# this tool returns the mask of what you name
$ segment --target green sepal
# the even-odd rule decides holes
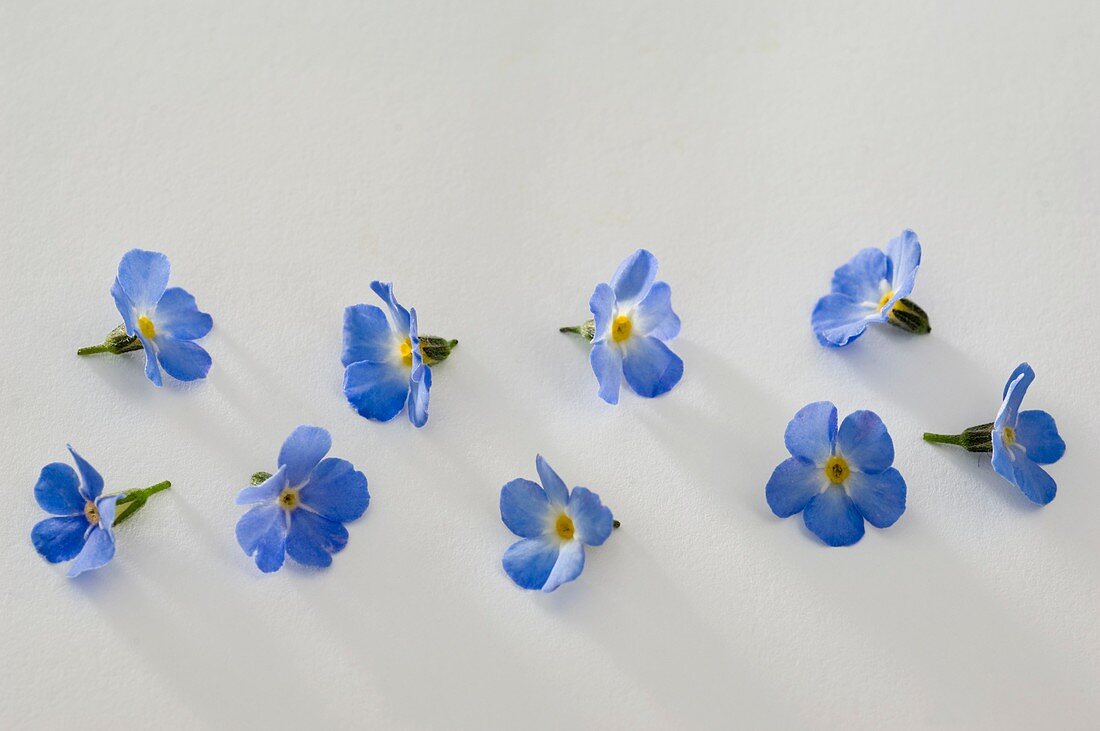
[[[571,333],[579,335],[590,342],[594,339],[595,331],[595,323],[593,319],[589,319],[581,325],[562,327],[558,330],[563,333]]]
[[[255,473],[251,477],[251,485],[256,486],[261,484],[269,479],[273,474],[264,471],[260,471]]]
[[[122,494],[116,502],[116,506],[121,505],[126,506],[122,512],[116,514],[112,527],[117,526],[128,519],[145,505],[149,497],[171,487],[170,481],[163,481],[147,488],[132,490]]]
[[[431,366],[442,362],[448,358],[452,351],[458,344],[458,340],[449,340],[444,338],[433,336],[419,336],[420,350],[423,361],[426,365]]]
[[[108,334],[102,344],[78,349],[77,354],[82,355],[105,353],[119,354],[144,349],[139,338],[128,334],[124,325],[119,325]]]
[[[913,334],[927,334],[931,332],[930,322],[927,314],[923,309],[907,298],[902,298],[895,303],[888,314],[887,321],[894,326]]]
[[[955,435],[945,435],[926,432],[923,436],[924,440],[933,443],[939,443],[950,444],[961,447],[971,452],[985,453],[992,452],[992,435],[993,423],[988,423],[967,428],[962,433]]]

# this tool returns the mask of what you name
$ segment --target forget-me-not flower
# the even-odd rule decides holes
[[[149,496],[171,486],[167,481],[150,487],[119,494],[103,495],[104,481],[98,472],[69,445],[68,450],[77,466],[77,471],[65,463],[55,462],[44,467],[34,488],[35,500],[47,512],[55,516],[41,521],[32,528],[31,539],[35,548],[48,562],[57,563],[74,559],[68,570],[68,577],[74,577],[86,571],[101,568],[115,556],[115,540],[113,528],[142,507]]]
[[[432,383],[431,366],[447,358],[458,341],[419,335],[416,310],[405,308],[394,298],[392,284],[373,281],[370,288],[387,304],[392,324],[379,307],[362,304],[346,307],[344,317],[342,363],[345,367],[344,392],[347,399],[360,415],[373,420],[389,421],[407,406],[409,420],[417,427],[423,427],[428,418],[429,391]]]
[[[123,255],[111,293],[125,324],[111,332],[103,344],[79,349],[78,355],[109,352],[115,354],[144,348],[146,359],[146,376],[157,386],[162,386],[161,368],[174,378],[181,381],[192,381],[205,378],[211,365],[210,355],[194,341],[207,335],[212,327],[212,317],[197,308],[195,298],[181,287],[167,288],[170,270],[169,259],[163,253],[134,249]]]
[[[893,442],[883,422],[874,412],[854,411],[837,427],[837,408],[830,402],[816,402],[803,407],[788,424],[785,433],[786,446],[792,457],[781,463],[774,471],[766,486],[766,496],[769,506],[776,515],[784,519],[802,511],[805,526],[830,546],[852,545],[864,537],[864,520],[879,528],[886,528],[894,524],[905,510],[906,484],[898,470],[892,467],[894,456]]]
[[[666,282],[656,280],[658,261],[648,250],[640,249],[622,262],[609,284],[604,282],[597,286],[589,302],[593,318],[581,326],[560,328],[562,332],[577,333],[591,341],[590,362],[599,384],[599,397],[609,404],[617,404],[623,377],[638,395],[650,398],[669,392],[683,376],[683,361],[665,343],[679,335],[681,321],[671,308],[671,288]]]
[[[348,532],[343,524],[360,518],[370,503],[366,477],[343,458],[324,458],[331,447],[331,436],[326,430],[313,426],[298,426],[285,441],[278,456],[278,469],[274,474],[258,473],[253,477],[253,485],[242,490],[235,501],[240,505],[259,503],[240,518],[236,527],[237,541],[248,556],[254,557],[257,567],[266,574],[281,569],[287,554],[303,565],[329,567],[333,555],[344,548],[348,540]]]
[[[606,540],[617,525],[610,510],[602,504],[598,495],[583,487],[576,487],[570,492],[563,481],[542,457],[537,456],[536,466],[542,485],[519,477],[502,486],[500,499],[501,520],[511,531],[522,539],[508,548],[503,557],[503,568],[516,584],[525,589],[551,592],[564,583],[576,579],[582,572],[585,560],[585,546],[599,546]]]
[[[1033,370],[1027,362],[1019,364],[1010,376],[1003,391],[1002,404],[994,422],[968,428],[958,435],[924,434],[924,439],[929,442],[954,444],[973,452],[992,452],[992,466],[997,473],[1020,489],[1030,501],[1045,506],[1055,498],[1057,488],[1055,480],[1040,466],[1057,462],[1065,452],[1065,444],[1058,432],[1055,421],[1049,413],[1041,410],[1020,411],[1022,400],[1035,375]]]
[[[863,249],[847,263],[836,270],[832,280],[832,292],[819,300],[812,313],[812,328],[820,343],[832,347],[844,346],[860,337],[869,324],[888,322],[911,333],[924,334],[930,332],[928,316],[921,308],[907,298],[913,289],[921,258],[921,247],[916,234],[909,229],[887,243],[886,252],[876,248]]]

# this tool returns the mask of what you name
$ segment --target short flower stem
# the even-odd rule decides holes
[[[143,507],[149,497],[171,487],[170,481],[163,481],[146,488],[133,490],[125,493],[116,501],[116,505],[126,505],[125,509],[116,516],[113,526],[117,526],[126,520]]]
[[[963,435],[945,435],[925,432],[923,436],[924,440],[931,443],[936,443],[949,444],[959,446],[964,446]]]
[[[82,356],[110,352],[110,348],[105,344],[100,344],[100,345],[84,347],[77,350],[77,355]]]
[[[566,333],[576,334],[588,341],[593,341],[595,334],[595,322],[591,319],[577,326],[568,326],[559,328],[559,332]]]

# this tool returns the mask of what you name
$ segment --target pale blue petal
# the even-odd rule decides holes
[[[346,308],[344,312],[342,363],[345,367],[355,362],[368,361],[379,363],[389,361],[395,357],[399,343],[384,313],[380,308],[371,305],[357,304]]]
[[[236,504],[241,505],[263,502],[273,502],[288,485],[285,466],[282,466],[266,480],[258,485],[251,485],[241,490],[236,497]]]
[[[653,254],[644,249],[639,249],[620,264],[610,283],[620,307],[628,308],[645,297],[648,293],[655,279],[658,267],[657,261]]]
[[[207,351],[197,344],[188,340],[181,340],[168,335],[158,333],[155,338],[157,350],[157,357],[164,370],[171,376],[177,380],[185,382],[202,379],[206,377],[213,361]]]
[[[408,333],[410,329],[410,318],[409,311],[398,303],[393,293],[393,288],[392,283],[386,282],[384,283],[376,280],[371,283],[370,287],[387,305],[390,311],[393,324],[394,330],[402,334]]]
[[[431,370],[428,366],[421,364],[413,370],[410,382],[410,389],[408,399],[408,410],[410,421],[418,428],[423,427],[428,419],[429,394],[432,381]]]
[[[113,526],[116,516],[117,501],[122,495],[114,495],[101,497],[96,501],[96,505],[100,518],[98,529],[105,531],[113,540]]]
[[[516,584],[525,589],[538,590],[545,586],[558,558],[560,550],[560,543],[556,538],[526,538],[511,545],[504,554],[502,564],[505,571]]]
[[[784,439],[788,451],[795,457],[823,468],[829,457],[833,455],[837,432],[837,409],[832,403],[825,401],[810,403],[798,411],[786,427]]]
[[[633,322],[634,332],[639,335],[647,335],[663,341],[671,340],[679,334],[681,327],[681,320],[671,308],[671,288],[666,282],[656,282],[645,297],[636,308]]]
[[[563,544],[559,550],[558,557],[551,572],[542,588],[544,592],[552,592],[562,584],[576,579],[583,571],[585,559],[584,544],[576,539]]]
[[[502,521],[514,534],[524,538],[534,538],[545,534],[550,526],[551,508],[545,490],[534,482],[520,477],[505,484],[502,488],[499,503]]]
[[[85,542],[85,536],[90,526],[88,521],[82,514],[63,517],[52,517],[39,522],[33,527],[31,535],[32,542],[38,553],[51,563],[58,563],[72,559],[81,551]]]
[[[302,564],[317,567],[328,567],[332,561],[332,554],[339,552],[346,546],[349,535],[345,527],[340,523],[302,509],[297,509],[290,513],[290,525],[286,540],[286,553]]]
[[[284,442],[279,453],[278,462],[280,467],[285,466],[287,482],[293,487],[300,486],[306,479],[331,448],[331,435],[324,428],[303,425],[296,428]]]
[[[1017,451],[1015,460],[1012,464],[1013,472],[1013,481],[1030,501],[1040,505],[1046,505],[1055,498],[1057,487],[1055,481],[1043,468]]]
[[[602,400],[613,405],[618,403],[623,373],[622,355],[619,348],[607,342],[599,342],[593,344],[590,354],[590,363],[599,383],[598,395]]]
[[[845,458],[851,468],[869,474],[876,474],[884,471],[892,465],[894,458],[894,446],[886,427],[878,415],[871,411],[861,410],[850,413],[841,424],[837,435],[836,452]]]
[[[894,293],[894,300],[907,297],[912,291],[921,259],[921,247],[917,235],[912,230],[906,229],[898,236],[891,239],[888,243],[886,249],[886,254],[891,265],[891,289]]]
[[[994,423],[994,429],[999,431],[1006,426],[1016,428],[1020,406],[1029,386],[1033,382],[1035,375],[1033,369],[1026,363],[1022,363],[1015,369],[1005,387],[1003,401]]]
[[[80,491],[86,500],[96,500],[102,492],[104,485],[103,479],[95,469],[69,445],[66,445],[77,466],[81,481]]]
[[[828,481],[822,468],[808,462],[792,457],[779,464],[775,469],[766,486],[766,499],[774,514],[782,519],[803,511],[812,499],[825,489]]]
[[[125,328],[128,334],[132,335],[136,335],[138,331],[137,322],[138,315],[134,303],[126,293],[117,277],[111,288],[111,294],[116,304],[118,310],[123,319]]]
[[[811,318],[811,326],[819,342],[828,347],[842,347],[859,338],[865,331],[870,322],[885,322],[887,316],[875,308],[870,308],[844,294],[830,294],[820,299],[815,306]]]
[[[594,325],[594,343],[603,342],[609,334],[615,310],[615,293],[607,283],[599,283],[590,299],[589,306],[593,315]]]
[[[553,505],[564,506],[570,502],[569,491],[565,483],[541,455],[536,456],[536,469],[548,499]]]
[[[182,288],[172,287],[165,291],[158,304],[153,319],[158,336],[163,333],[180,340],[193,340],[201,338],[208,334],[212,328],[212,319],[210,315],[199,310],[194,297]]]
[[[869,303],[876,306],[884,294],[883,285],[888,281],[889,269],[888,258],[884,252],[876,248],[865,248],[859,252],[848,262],[834,271],[831,293],[845,295],[857,303]]]
[[[649,398],[656,397],[668,392],[681,380],[684,368],[683,361],[662,342],[654,337],[642,336],[633,336],[624,342],[623,357],[623,374],[627,382],[638,395]]]
[[[48,513],[61,516],[82,515],[87,499],[81,494],[79,480],[75,471],[67,464],[56,462],[43,467],[34,488],[35,500]]]
[[[137,331],[136,335],[142,344],[146,359],[145,368],[146,377],[156,386],[161,388],[163,381],[157,351],[153,342],[147,339]]]
[[[900,473],[894,467],[877,474],[871,475],[852,471],[844,485],[850,497],[865,519],[877,528],[885,528],[891,526],[905,512],[906,494],[906,484]]]
[[[1016,429],[1016,442],[1026,448],[1027,457],[1038,464],[1050,464],[1058,461],[1065,454],[1065,444],[1058,432],[1054,418],[1048,413],[1039,409],[1020,412]]]
[[[610,535],[613,528],[613,517],[610,509],[603,505],[598,495],[583,487],[575,487],[569,498],[567,511],[573,521],[576,532],[574,540],[592,546],[598,546],[605,542]]]
[[[247,555],[254,558],[258,568],[265,573],[277,571],[284,564],[287,527],[286,512],[279,505],[258,505],[242,515],[236,526],[236,536],[239,544]]]
[[[164,294],[169,277],[170,267],[168,259],[163,253],[133,249],[125,254],[119,264],[117,279],[122,288],[139,312],[153,309]]]
[[[864,534],[864,519],[852,501],[841,487],[834,485],[813,499],[802,513],[806,527],[830,546],[847,546],[858,542]]]
[[[310,474],[308,483],[300,490],[299,495],[302,505],[328,519],[341,522],[347,522],[355,520],[362,516],[368,507],[370,498],[367,478],[348,461],[340,458],[327,458],[322,460]]]
[[[409,369],[392,361],[385,363],[373,363],[365,361],[349,365],[345,371],[344,394],[349,402],[361,416],[380,421],[389,421],[405,407],[410,385]]]
[[[95,527],[89,534],[87,540],[68,570],[67,576],[71,578],[79,575],[84,572],[100,568],[106,564],[115,556],[115,542],[110,533],[101,527]]]

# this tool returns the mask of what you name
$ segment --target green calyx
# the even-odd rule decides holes
[[[423,361],[426,365],[431,366],[442,362],[448,358],[454,348],[458,345],[458,341],[434,336],[419,336],[420,351]]]
[[[589,319],[581,325],[562,327],[558,330],[563,333],[570,333],[579,335],[589,342],[593,340],[595,333],[595,323],[593,319]]]
[[[908,299],[902,298],[897,301],[891,309],[887,316],[887,322],[907,332],[914,334],[928,334],[932,331],[927,313],[915,303]]]
[[[992,435],[993,423],[985,424],[971,427],[956,435],[948,435],[929,433],[923,435],[924,440],[931,443],[949,444],[961,447],[971,452],[992,452]]]
[[[143,507],[150,496],[172,487],[170,481],[163,481],[147,488],[132,490],[122,494],[116,502],[116,506],[125,506],[123,510],[117,513],[113,525],[118,526]]]
[[[251,477],[251,485],[256,486],[261,484],[269,479],[272,475],[271,473],[263,471],[255,472]]]
[[[109,333],[102,344],[93,346],[84,347],[77,350],[77,354],[81,356],[102,353],[118,354],[144,349],[140,339],[127,333],[124,325],[120,325]]]

